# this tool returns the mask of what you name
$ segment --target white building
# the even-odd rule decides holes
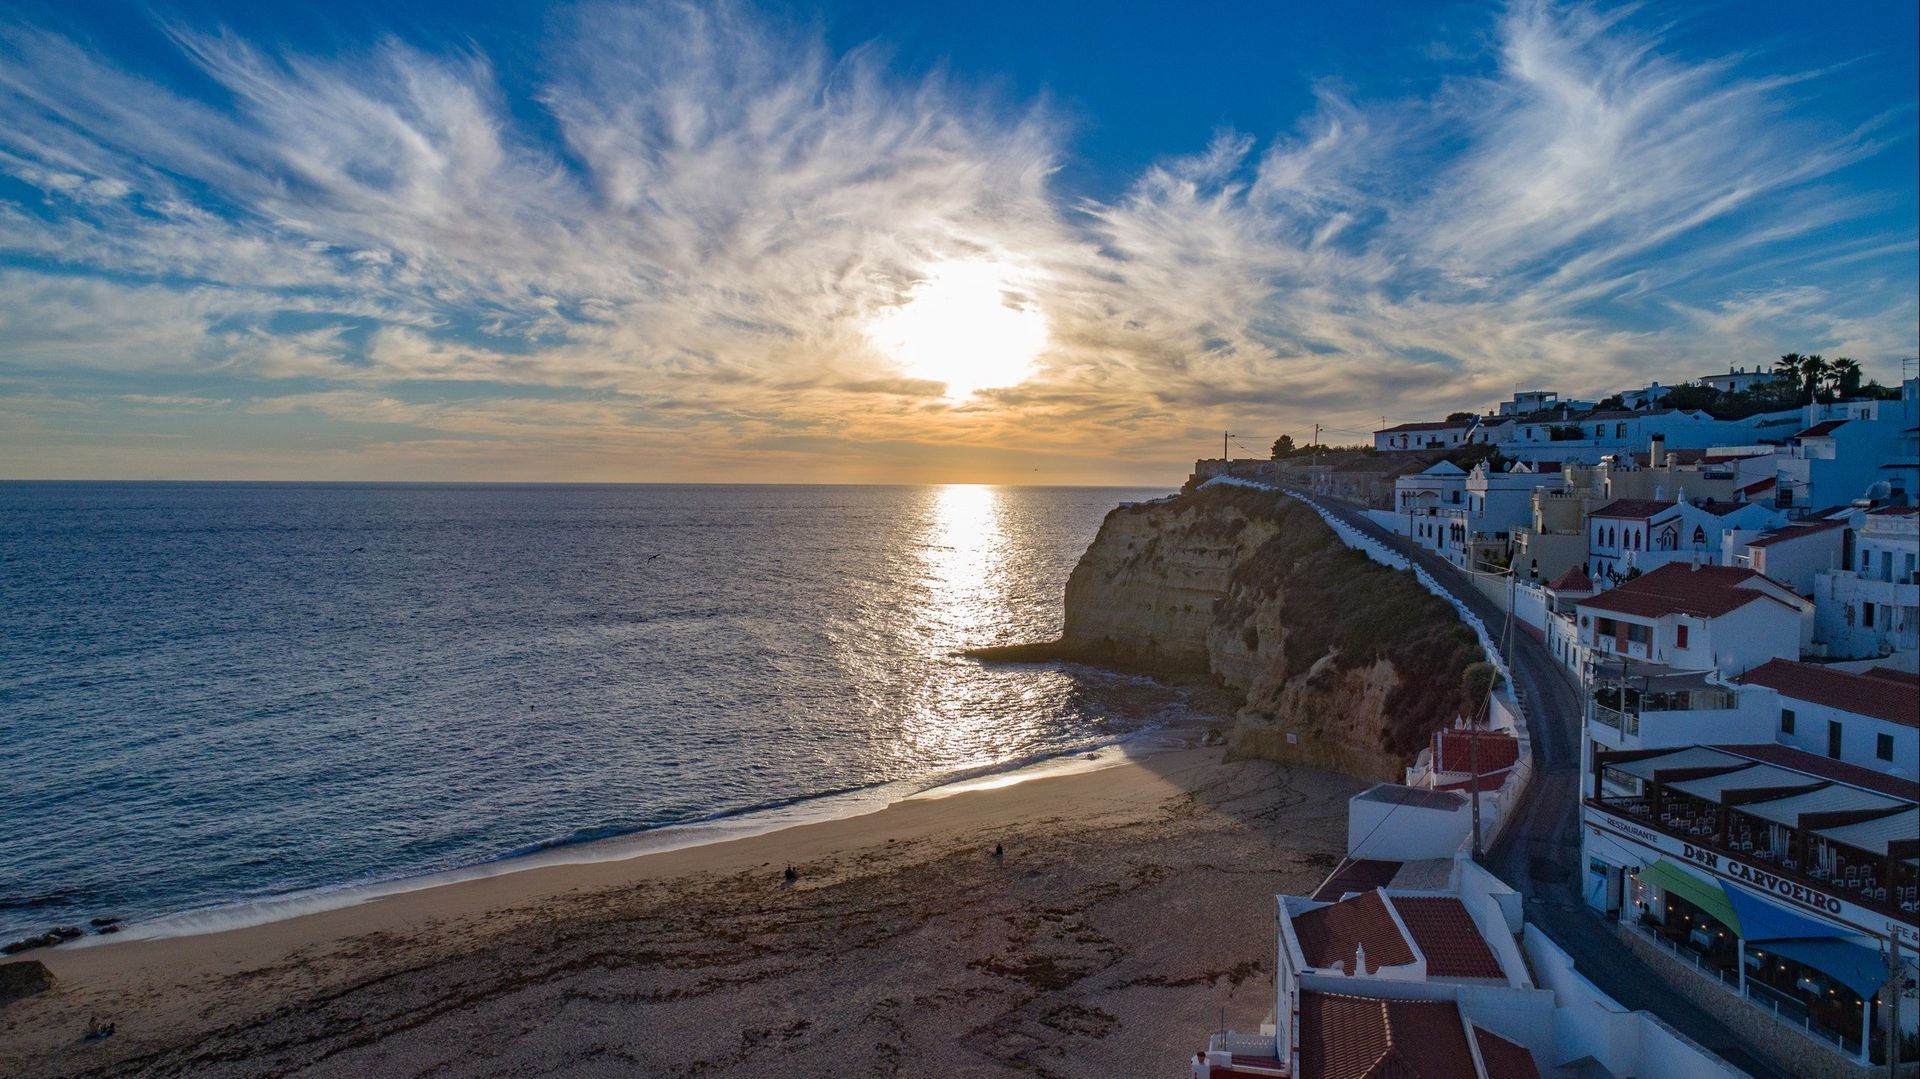
[[[1920,567],[1920,507],[1887,507],[1864,514],[1853,535],[1852,554],[1841,567],[1816,574],[1813,593],[1817,605],[1815,639],[1831,657],[1889,658],[1896,666],[1915,671],[1920,665]]]
[[[1622,410],[1562,414],[1557,412],[1487,419],[1471,432],[1468,441],[1496,445],[1505,456],[1519,460],[1555,460],[1593,464],[1605,456],[1636,452],[1648,446],[1657,435],[1669,450],[1694,449],[1782,440],[1801,427],[1799,410],[1761,414],[1739,420],[1720,421],[1704,412],[1665,408],[1638,411]]]
[[[1843,567],[1849,520],[1842,518],[1807,522],[1758,533],[1729,532],[1725,564],[1754,570],[1786,585],[1802,596],[1813,597],[1817,574]]]
[[[1400,424],[1374,432],[1374,448],[1382,452],[1408,452],[1452,449],[1464,443],[1478,420],[1469,419],[1457,421],[1422,422]]]
[[[1768,367],[1756,366],[1752,368],[1730,366],[1725,374],[1711,374],[1695,379],[1697,383],[1725,393],[1745,393],[1757,386],[1773,382],[1777,376]]]
[[[1284,1076],[1290,1079],[1348,1079],[1361,1076],[1442,1076],[1463,1079],[1530,1079],[1546,1074],[1734,1076],[1740,1074],[1643,1012],[1626,1012],[1577,974],[1567,954],[1524,921],[1521,896],[1461,853],[1454,821],[1464,797],[1383,785],[1353,798],[1349,810],[1397,806],[1392,830],[1405,830],[1402,860],[1350,855],[1311,896],[1277,896],[1274,1009],[1257,1033],[1217,1032],[1189,1064],[1194,1079]],[[1365,818],[1349,817],[1349,832],[1359,831]]]
[[[1588,544],[1587,573],[1597,582],[1623,580],[1634,568],[1645,572],[1672,562],[1716,562],[1722,551],[1723,532],[1746,529],[1757,531],[1781,520],[1778,511],[1753,503],[1695,503],[1641,499],[1620,499],[1590,512],[1587,521]]]
[[[1785,745],[1893,775],[1913,777],[1920,773],[1920,676],[1883,668],[1857,673],[1811,664],[1775,659],[1740,676],[1743,703],[1760,718],[1749,740],[1773,739]]]
[[[1849,503],[1868,494],[1877,482],[1887,484],[1885,491],[1893,501],[1911,503],[1920,497],[1920,410],[1920,378],[1903,381],[1898,401],[1856,401],[1811,405],[1801,411],[1801,427],[1791,434],[1776,461],[1777,501],[1780,506],[1802,511]]]
[[[1797,659],[1805,636],[1810,636],[1812,604],[1777,582],[1747,569],[1706,565],[1670,564],[1577,603],[1578,641],[1597,660],[1614,657],[1683,670],[1738,674],[1775,658]]]

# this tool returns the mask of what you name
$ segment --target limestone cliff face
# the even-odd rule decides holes
[[[1069,658],[1174,676],[1214,679],[1238,704],[1228,739],[1233,752],[1335,770],[1367,778],[1396,780],[1432,731],[1467,709],[1466,669],[1483,659],[1473,635],[1447,605],[1404,574],[1388,569],[1345,547],[1310,509],[1276,493],[1218,486],[1113,511],[1068,581],[1064,639],[1049,645],[983,651],[987,659]]]

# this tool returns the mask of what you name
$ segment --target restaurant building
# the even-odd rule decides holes
[[[1920,1021],[1912,1000],[1896,1015],[1886,988],[1899,962],[1902,982],[1913,977],[1920,938],[1920,788],[1915,779],[1920,683],[1897,677],[1853,674],[1776,660],[1735,681],[1719,675],[1640,666],[1631,674],[1600,674],[1589,697],[1584,741],[1583,832],[1584,894],[1589,905],[1645,937],[1740,998],[1862,1063],[1881,1058],[1887,1026],[1911,1033]]]

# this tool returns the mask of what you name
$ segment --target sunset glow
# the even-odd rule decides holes
[[[948,397],[963,400],[982,388],[1011,386],[1027,379],[1047,338],[1046,316],[1036,305],[1012,297],[1004,270],[987,262],[959,262],[938,267],[910,290],[905,303],[889,309],[867,329],[872,342],[911,377],[944,383]]]

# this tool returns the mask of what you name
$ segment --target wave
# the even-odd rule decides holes
[[[821,792],[721,811],[706,816],[658,826],[582,828],[563,836],[518,847],[478,863],[422,874],[347,882],[278,895],[187,910],[126,924],[117,935],[81,937],[66,947],[100,946],[119,942],[201,935],[261,925],[353,906],[391,896],[546,867],[622,860],[756,836],[787,828],[863,815],[909,799],[937,798],[1128,763],[1190,744],[1178,735],[1174,725],[1159,725],[1069,748],[955,770],[918,781],[906,780]]]

